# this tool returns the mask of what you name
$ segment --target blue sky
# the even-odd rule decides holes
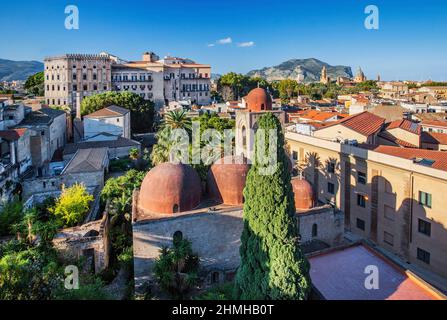
[[[223,73],[232,71],[245,73],[253,69],[277,64],[289,59],[314,57],[334,65],[350,65],[354,70],[360,65],[368,77],[375,78],[379,73],[383,79],[447,80],[447,2],[440,0],[371,0],[367,1],[359,0],[251,0],[191,1],[83,0],[19,1],[2,1],[0,58],[15,60],[42,60],[46,56],[68,53],[96,53],[107,51],[128,60],[139,59],[142,52],[150,50],[164,56],[169,54],[191,58],[199,62],[211,64],[215,73]],[[365,7],[371,4],[377,5],[380,11],[380,30],[368,30],[364,28]],[[76,4],[80,11],[80,30],[65,30],[65,5]],[[231,38],[231,43],[217,44],[218,40]]]

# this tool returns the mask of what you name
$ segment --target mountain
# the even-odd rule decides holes
[[[212,80],[216,81],[220,79],[222,75],[220,74],[215,73],[211,73],[211,80]]]
[[[26,80],[29,76],[44,70],[44,65],[42,62],[34,61],[15,61],[0,59],[0,81]]]
[[[347,66],[333,66],[314,58],[310,58],[308,59],[292,59],[284,62],[276,66],[262,68],[264,69],[250,71],[247,75],[252,77],[256,76],[261,77],[269,81],[276,80],[290,79],[297,80],[299,79],[305,82],[315,82],[320,80],[320,77],[323,66],[326,66],[328,76],[334,80],[339,76],[353,78],[351,67]]]

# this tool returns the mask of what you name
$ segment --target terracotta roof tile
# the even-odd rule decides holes
[[[417,158],[421,158],[434,161],[434,162],[431,166],[431,168],[447,171],[447,152],[421,149],[408,148],[404,148],[389,146],[384,146],[382,145],[371,148],[373,151],[390,155],[410,160]]]
[[[443,127],[447,127],[447,121],[429,120],[427,121],[423,121],[422,124],[424,126],[430,126]]]
[[[9,141],[13,141],[18,140],[26,133],[27,129],[25,128],[16,128],[18,129],[5,130],[1,130],[0,133],[0,138],[2,138]]]
[[[412,148],[418,148],[418,146],[411,143],[397,138],[391,134],[385,131],[379,133],[378,136],[384,139],[394,143],[399,146],[403,147]]]
[[[84,116],[88,118],[93,117],[114,117],[124,115],[131,111],[128,111],[130,110],[118,106],[113,105],[106,107],[90,114]]]
[[[447,134],[445,133],[425,132],[423,132],[421,136],[421,140],[423,143],[440,144],[446,144],[447,146]]]
[[[409,120],[405,119],[400,119],[402,120],[396,120],[389,123],[386,129],[389,130],[399,128],[415,134],[420,135],[421,131],[421,126],[418,124]]]
[[[332,123],[330,126],[337,125],[342,125],[365,136],[368,136],[377,132],[381,129],[385,121],[385,119],[377,116],[371,113],[364,111],[364,112],[347,117],[338,121]]]

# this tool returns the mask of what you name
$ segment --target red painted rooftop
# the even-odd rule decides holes
[[[343,119],[332,123],[330,126],[337,125],[342,125],[365,136],[368,136],[377,132],[381,129],[385,121],[385,119],[366,111],[358,114],[352,115]]]
[[[395,264],[363,245],[355,246],[329,252],[309,258],[311,266],[311,276],[313,284],[324,297],[326,300],[443,300],[444,297],[425,283],[409,277],[406,273]],[[379,273],[379,289],[365,289],[365,279],[369,274],[364,273],[367,266],[377,266]]]

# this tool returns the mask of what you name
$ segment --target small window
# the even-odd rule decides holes
[[[367,180],[367,178],[366,173],[362,172],[358,171],[360,172],[357,172],[357,182],[361,184],[366,184]]]
[[[220,276],[219,272],[213,272],[211,278],[211,280],[212,284],[216,284],[219,283]]]
[[[317,224],[313,224],[312,227],[312,237],[317,237],[318,235],[318,226]]]
[[[424,206],[430,208],[432,207],[432,195],[428,193],[420,191],[419,192],[419,203]]]
[[[418,230],[419,232],[428,236],[431,236],[431,223],[421,219],[418,219]]]
[[[292,157],[294,161],[297,161],[298,159],[298,152],[297,151],[293,151],[292,153]]]
[[[173,207],[173,213],[178,213],[179,209],[178,203],[177,205],[176,203]]]
[[[361,230],[365,231],[365,221],[361,219],[357,218],[356,223],[357,228]]]
[[[427,264],[430,264],[430,254],[429,252],[424,250],[420,248],[417,248],[417,259],[422,261]]]
[[[384,232],[384,242],[392,246],[393,246],[394,242],[394,236],[391,234],[387,232]]]
[[[335,194],[335,185],[333,183],[329,182],[328,181],[327,188],[327,192],[331,194]]]
[[[366,206],[366,197],[364,195],[358,194],[357,195],[357,205],[360,207],[365,208]]]
[[[328,163],[327,168],[328,173],[335,173],[335,163],[331,161],[331,162]]]

